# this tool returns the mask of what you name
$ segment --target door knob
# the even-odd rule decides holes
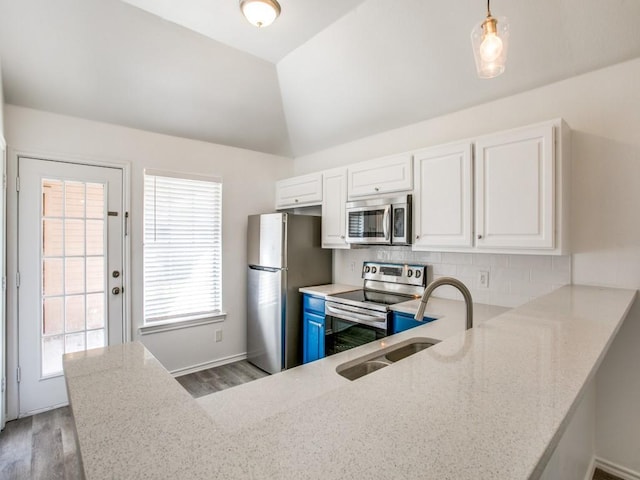
[[[116,295],[120,294],[121,290],[119,287],[114,287],[112,290],[112,294],[115,295]]]
[[[484,237],[480,234],[478,234],[477,237],[478,239],[482,239]]]
[[[112,273],[112,277],[114,278],[118,278],[120,276],[120,272],[116,270],[115,269]]]

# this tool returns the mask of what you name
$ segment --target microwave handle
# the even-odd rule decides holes
[[[392,207],[393,206],[389,205],[385,207],[383,217],[383,232],[385,241],[390,241],[391,219],[391,209]]]

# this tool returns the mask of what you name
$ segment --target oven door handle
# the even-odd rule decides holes
[[[386,322],[386,315],[369,315],[357,312],[346,307],[337,308],[327,304],[325,306],[325,313],[330,315],[359,323],[367,324],[373,326],[380,328],[381,323]]]

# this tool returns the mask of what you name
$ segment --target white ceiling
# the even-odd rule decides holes
[[[506,73],[490,81],[476,78],[469,37],[472,26],[484,17],[484,0],[437,1],[433,0],[282,0],[283,15],[271,26],[260,31],[245,22],[235,0],[126,0],[0,0],[0,44],[5,98],[8,103],[196,139],[278,154],[298,156],[502,97],[640,56],[640,37],[637,26],[640,4],[638,0],[493,0],[492,13],[509,17],[511,24],[511,43]],[[145,11],[149,7],[165,18],[174,15],[171,22]],[[198,28],[200,34],[177,24]],[[181,7],[171,14],[172,3]]]
[[[125,2],[230,46],[275,63],[365,0],[279,0],[282,11],[273,28],[258,29],[246,21],[240,12],[239,0],[122,0]]]

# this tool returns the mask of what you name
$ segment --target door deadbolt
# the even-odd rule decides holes
[[[112,294],[115,295],[116,295],[120,294],[121,290],[119,287],[114,287],[112,290]]]
[[[112,277],[114,278],[118,278],[120,276],[120,272],[116,270],[115,269],[112,273]]]

